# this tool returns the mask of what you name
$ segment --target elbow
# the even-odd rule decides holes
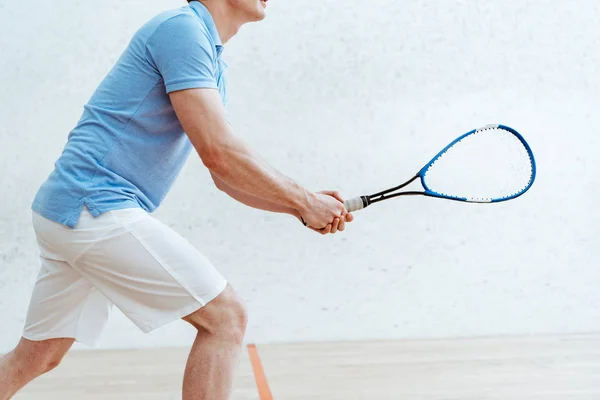
[[[208,149],[203,149],[198,152],[201,159],[204,165],[211,171],[215,170],[215,169],[219,168],[220,164],[223,157],[220,150],[207,148]]]
[[[222,180],[215,175],[215,174],[211,172],[211,176],[214,183],[217,189],[226,193],[225,186]]]
[[[216,179],[215,175],[220,176],[227,174],[227,165],[225,161],[226,158],[222,151],[217,149],[213,149],[211,150],[207,150],[200,153],[200,156],[203,163],[209,170],[213,176],[216,186],[221,189],[220,179]]]

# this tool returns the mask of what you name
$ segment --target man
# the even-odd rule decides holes
[[[96,343],[114,304],[142,330],[148,332],[178,319],[185,320],[199,330],[185,370],[183,399],[229,399],[235,363],[244,337],[247,315],[241,300],[208,260],[180,236],[150,216],[166,195],[193,147],[213,176],[216,186],[238,201],[259,209],[292,215],[322,234],[341,232],[352,219],[336,192],[311,193],[275,170],[232,133],[225,114],[226,91],[222,53],[224,44],[246,23],[264,19],[267,0],[203,0],[189,2],[188,6],[159,15],[138,31],[122,56],[100,85],[86,106],[50,176],[37,193],[33,205],[33,222],[40,249],[42,264],[33,294],[22,338],[17,347],[0,361],[0,400],[8,399],[33,379],[57,366],[75,340],[92,345]]]

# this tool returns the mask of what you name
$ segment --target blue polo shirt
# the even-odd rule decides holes
[[[192,150],[192,146],[176,116],[168,94],[175,91],[194,88],[209,88],[219,90],[224,104],[226,103],[225,65],[221,58],[223,47],[214,22],[209,12],[200,2],[194,1],[187,6],[163,13],[151,20],[136,33],[125,51],[84,107],[83,115],[68,137],[68,141],[52,172],[35,197],[32,209],[46,218],[72,228],[76,226],[82,209],[85,205],[94,217],[111,210],[140,207],[150,213],[159,206],[176,179]]]

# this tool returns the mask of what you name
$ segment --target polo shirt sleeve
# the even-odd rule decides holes
[[[213,50],[213,45],[205,28],[193,16],[182,14],[171,18],[160,25],[149,39],[146,46],[149,58],[163,78],[167,93],[182,90],[196,88],[207,88],[218,89],[215,67],[216,62]]]

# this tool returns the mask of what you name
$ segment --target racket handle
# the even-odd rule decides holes
[[[352,212],[360,210],[366,208],[370,203],[367,197],[363,196],[359,197],[344,201],[344,206],[348,212]]]

